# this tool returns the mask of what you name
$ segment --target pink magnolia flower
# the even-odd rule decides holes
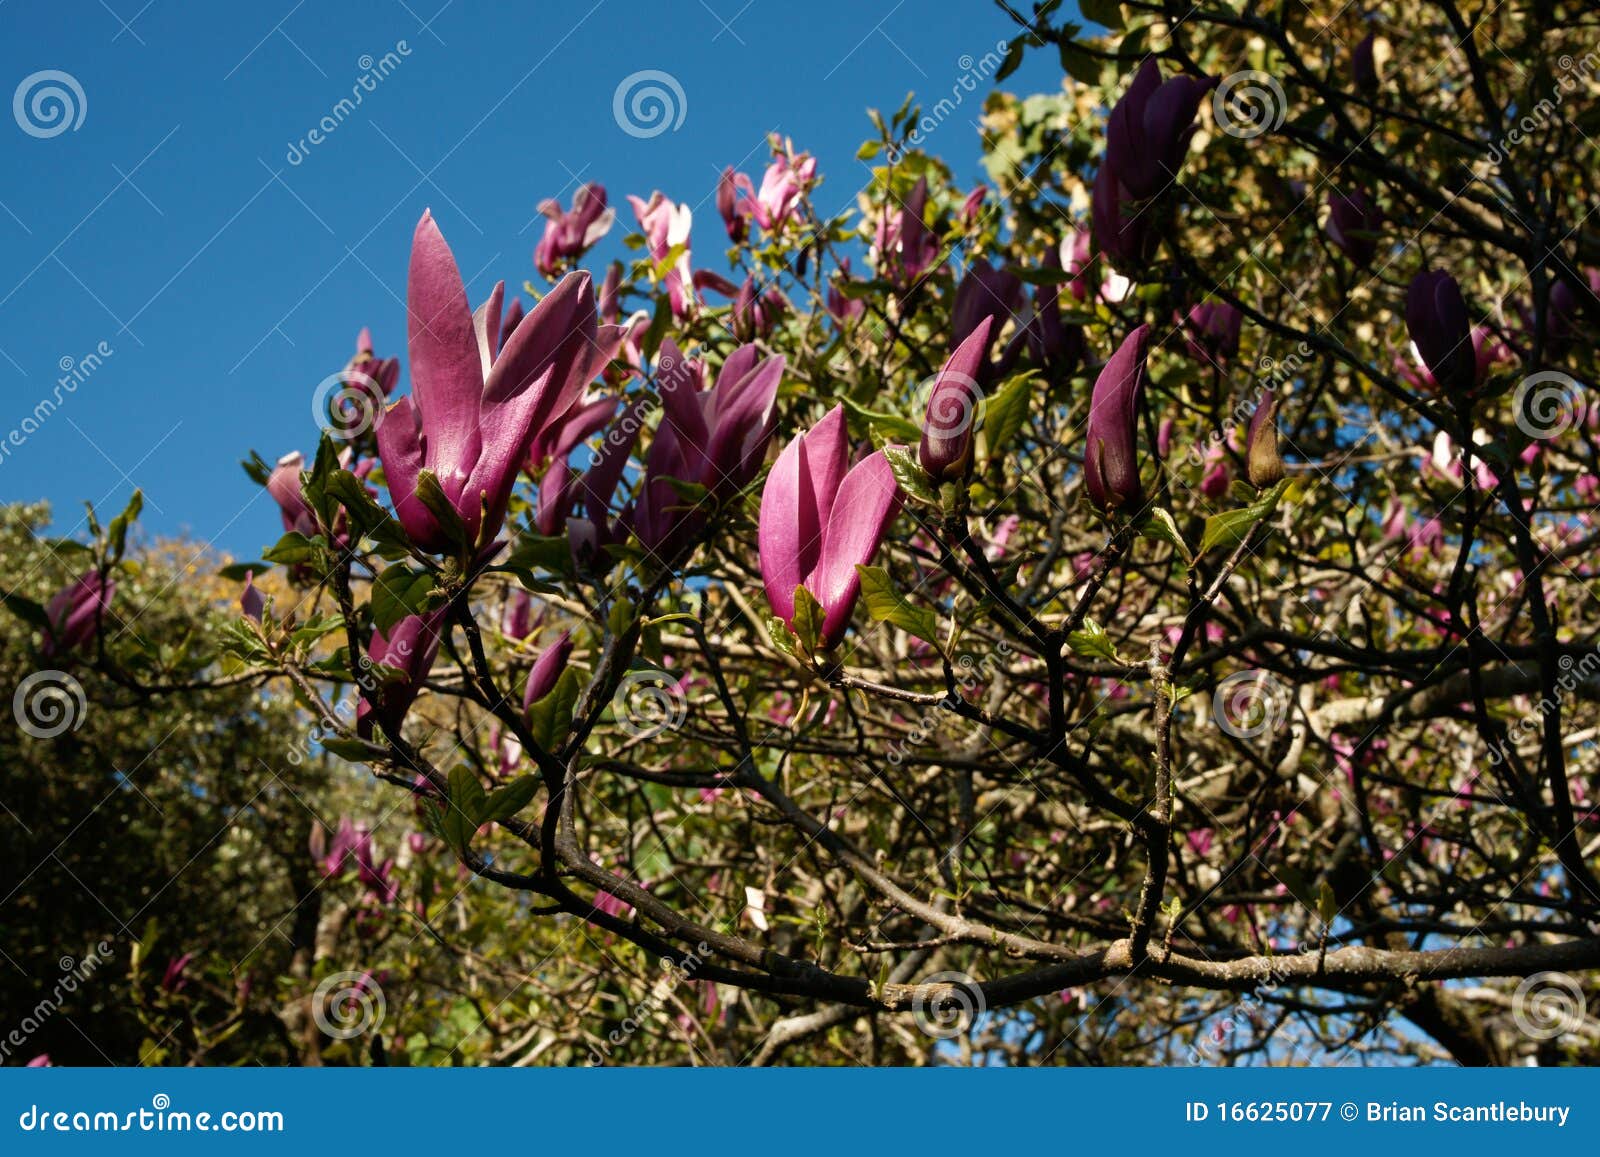
[[[674,317],[682,319],[689,313],[695,304],[695,298],[689,249],[693,217],[689,205],[671,202],[657,189],[648,202],[630,194],[629,200],[647,240],[647,252],[658,265],[676,248],[681,247],[681,251],[663,277]]]
[[[364,738],[370,738],[374,721],[381,724],[385,733],[391,736],[397,735],[404,718],[420,691],[439,649],[446,607],[424,614],[407,616],[385,633],[375,629],[367,653],[372,662],[397,669],[401,673],[399,679],[378,681],[376,686],[363,689],[357,712],[357,731]]]
[[[540,273],[549,278],[554,278],[565,264],[578,258],[608,233],[615,219],[615,211],[607,206],[606,189],[598,183],[589,183],[579,187],[574,196],[571,210],[563,211],[555,199],[545,199],[537,208],[546,219],[545,230],[535,252],[535,264]]]
[[[885,205],[878,220],[874,240],[875,263],[882,274],[897,285],[906,287],[936,265],[939,257],[939,241],[925,222],[928,188],[926,177],[921,177],[903,204]]]
[[[97,569],[89,569],[50,599],[45,609],[47,624],[44,629],[40,649],[42,656],[48,658],[66,654],[85,646],[95,637],[116,590],[116,583],[103,577]]]
[[[573,642],[569,633],[563,633],[556,643],[546,648],[530,670],[525,687],[523,703],[525,712],[553,690],[567,664],[573,648]]]
[[[439,554],[458,546],[416,492],[421,470],[431,471],[475,548],[491,542],[503,522],[512,487],[534,439],[553,416],[564,414],[615,353],[621,334],[615,327],[597,327],[593,291],[587,272],[567,276],[519,323],[504,347],[499,346],[503,282],[476,315],[471,311],[456,261],[430,214],[425,212],[414,234],[408,291],[409,343],[413,391],[389,409],[377,430],[378,447],[398,520],[417,547]]]
[[[861,589],[857,566],[869,563],[902,501],[898,485],[883,451],[874,452],[849,468],[849,447],[842,406],[833,408],[812,430],[796,435],[773,465],[763,492],[758,527],[760,566],[771,609],[785,624],[794,627],[796,591],[803,585],[823,609],[820,645],[829,650],[842,640]]]

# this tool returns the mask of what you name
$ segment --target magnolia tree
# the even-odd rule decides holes
[[[636,190],[619,216],[598,184],[551,203],[525,296],[497,284],[474,309],[439,220],[423,212],[410,251],[406,357],[379,359],[370,336],[322,392],[329,419],[314,453],[246,463],[281,507],[284,535],[249,572],[222,669],[293,691],[327,753],[368,768],[419,826],[410,853],[475,878],[464,911],[498,903],[517,967],[481,1017],[508,1045],[486,1059],[571,1063],[711,1061],[1326,1062],[1381,1053],[1473,1063],[1600,1058],[1600,783],[1590,705],[1600,694],[1600,616],[1592,591],[1600,416],[1591,406],[1600,320],[1600,239],[1592,225],[1600,24],[1585,3],[1459,8],[1420,0],[1379,9],[1084,3],[1095,36],[1046,3],[1003,10],[1013,25],[973,72],[1003,81],[1027,53],[1057,54],[1067,77],[1057,93],[989,96],[980,118],[989,184],[962,183],[926,146],[961,139],[960,94],[873,121],[860,189],[784,139],[758,177],[729,169],[714,189]],[[529,1009],[523,1024],[494,1010],[581,956],[630,975],[602,1023]],[[47,607],[46,644],[104,665],[95,624],[121,594],[105,555]],[[590,270],[589,247],[627,228],[632,260]],[[318,835],[317,856],[357,855],[362,832]],[[378,905],[432,903],[391,894],[367,848]]]

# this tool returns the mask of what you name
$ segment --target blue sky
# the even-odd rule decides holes
[[[434,0],[196,5],[167,0],[10,0],[0,8],[0,89],[24,97],[0,123],[0,383],[0,501],[50,499],[60,533],[75,530],[84,499],[115,512],[135,484],[144,489],[147,534],[184,533],[246,558],[278,536],[277,512],[237,466],[252,447],[268,457],[314,446],[310,398],[317,383],[345,363],[361,325],[372,326],[380,356],[403,355],[405,270],[410,233],[425,206],[439,219],[478,301],[498,278],[516,286],[531,275],[540,198],[570,199],[575,180],[599,180],[622,209],[618,227],[593,258],[609,259],[633,221],[623,196],[658,188],[694,205],[703,249],[719,252],[724,240],[710,199],[720,167],[734,162],[759,179],[766,134],[777,130],[817,154],[827,181],[821,203],[843,205],[868,176],[854,149],[869,130],[865,108],[895,109],[910,89],[937,101],[963,72],[963,56],[980,57],[1013,32],[1000,12],[981,0],[691,0],[664,4],[614,0],[504,5]],[[613,119],[613,96],[624,77],[647,68],[671,73],[685,94],[681,127],[649,138],[630,136]],[[975,100],[928,140],[970,182],[980,179]],[[48,70],[69,75],[74,128],[32,113],[27,96],[63,80],[27,79]],[[388,53],[394,63],[322,142],[289,154]],[[1060,74],[1041,53],[1006,82],[1018,92],[1054,88]],[[60,405],[33,429],[30,417],[44,398]]]

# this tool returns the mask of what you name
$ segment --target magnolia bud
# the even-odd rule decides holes
[[[1279,449],[1276,419],[1276,397],[1270,389],[1263,394],[1249,425],[1247,436],[1247,472],[1251,484],[1259,489],[1266,489],[1281,481],[1285,475],[1285,464]]]

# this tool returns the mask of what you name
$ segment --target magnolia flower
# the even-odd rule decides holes
[[[842,641],[861,588],[856,566],[869,564],[902,499],[887,458],[878,450],[849,469],[849,448],[842,407],[835,407],[812,430],[795,435],[770,471],[762,496],[758,530],[760,563],[767,599],[777,617],[793,628],[797,589],[804,586],[825,613],[818,643],[826,651]]]
[[[363,327],[359,333],[356,342],[356,353],[347,366],[345,372],[345,383],[359,386],[374,387],[379,399],[389,397],[398,381],[400,363],[398,358],[378,359],[374,352],[374,344],[369,328]]]
[[[43,631],[40,654],[47,658],[63,655],[83,647],[95,637],[116,590],[116,583],[103,577],[97,569],[89,569],[52,597],[45,608],[47,623]]]
[[[1105,152],[1093,186],[1091,208],[1096,243],[1109,259],[1128,273],[1136,270],[1152,258],[1160,234],[1143,204],[1162,195],[1175,179],[1197,127],[1193,119],[1205,95],[1217,81],[1180,74],[1163,82],[1156,59],[1147,57],[1128,89],[1114,107],[1107,121]]]
[[[736,173],[732,166],[726,166],[719,180],[716,196],[716,204],[729,238],[735,244],[743,243],[748,231],[747,216],[740,203],[741,183],[744,189],[749,189],[749,179],[740,173]]]
[[[1380,79],[1375,52],[1377,37],[1376,33],[1370,33],[1360,41],[1352,52],[1351,63],[1352,78],[1358,90],[1368,97],[1374,96],[1379,87]]]
[[[552,691],[565,668],[573,647],[570,633],[563,633],[558,641],[545,649],[530,671],[525,685],[523,702],[524,712]]]
[[[1138,470],[1137,447],[1137,418],[1146,382],[1150,326],[1146,323],[1129,334],[1102,369],[1092,390],[1085,445],[1085,484],[1092,502],[1102,513],[1139,504],[1143,496]]]
[[[404,718],[420,691],[439,649],[446,608],[440,608],[423,615],[406,616],[386,633],[375,628],[367,655],[373,663],[393,668],[400,673],[397,679],[369,680],[372,685],[363,687],[361,700],[357,710],[357,732],[364,738],[370,738],[374,721],[380,724],[387,735],[398,736]]]
[[[1252,485],[1260,489],[1271,487],[1285,476],[1285,464],[1279,449],[1276,416],[1277,401],[1273,390],[1267,389],[1263,393],[1248,427],[1246,456],[1248,477]]]
[[[519,641],[527,637],[531,631],[532,617],[532,600],[526,590],[516,586],[512,591],[503,607],[501,619],[501,632],[508,640]]]
[[[985,258],[977,258],[969,267],[957,286],[951,308],[952,345],[959,345],[986,320],[992,322],[989,332],[997,337],[1004,322],[1021,308],[1024,295],[1023,283],[1017,275],[1004,269],[995,269]]]
[[[186,969],[193,959],[193,952],[186,952],[178,956],[170,959],[165,969],[160,986],[163,990],[173,994],[180,991],[187,985],[188,979],[185,975]]]
[[[1347,193],[1335,189],[1330,192],[1328,201],[1329,209],[1325,230],[1330,240],[1360,269],[1369,268],[1376,254],[1379,234],[1383,221],[1383,215],[1371,198],[1362,190],[1357,189]]]
[[[1471,329],[1475,384],[1482,386],[1495,364],[1513,359],[1513,354],[1507,345],[1496,337],[1487,326],[1477,325]],[[1415,343],[1411,341],[1408,345],[1408,357],[1395,356],[1394,361],[1395,371],[1399,377],[1413,387],[1438,390],[1438,383],[1426,365]]]
[[[305,462],[303,454],[295,451],[281,457],[269,475],[266,485],[268,492],[279,505],[283,525],[285,532],[297,532],[309,537],[317,533],[316,519],[311,509],[302,496],[300,476]]]
[[[655,262],[662,263],[673,249],[682,246],[681,251],[663,278],[674,318],[685,317],[695,304],[689,249],[693,213],[688,205],[670,202],[660,190],[653,192],[648,203],[631,194],[628,198],[646,238],[648,253]]]
[[[1409,333],[1422,361],[1441,388],[1447,392],[1468,393],[1477,381],[1477,358],[1471,338],[1471,326],[1466,303],[1454,278],[1443,270],[1419,272],[1409,285],[1406,303],[1406,322]]]
[[[817,160],[807,152],[796,153],[791,142],[785,140],[780,146],[774,137],[774,158],[764,173],[760,189],[756,189],[746,175],[727,168],[718,184],[717,204],[731,240],[738,244],[745,236],[747,219],[752,219],[767,234],[778,232],[785,222],[797,216],[801,197],[815,178]]]
[[[829,281],[826,299],[826,307],[830,315],[841,324],[864,313],[866,308],[865,301],[848,296],[842,289],[842,285],[850,282],[850,259],[847,257],[840,260],[838,274]]]
[[[939,254],[938,239],[926,225],[924,218],[928,196],[927,179],[921,176],[904,203],[895,208],[886,205],[879,218],[874,237],[875,265],[888,279],[901,286],[909,285],[936,264]]]
[[[748,342],[769,334],[782,314],[792,307],[784,294],[774,285],[758,292],[753,274],[737,289],[731,316],[732,329],[737,340]]]
[[[1243,316],[1237,308],[1226,302],[1208,302],[1193,306],[1186,317],[1181,319],[1189,352],[1198,360],[1222,362],[1230,359],[1238,353]]]
[[[241,609],[243,614],[257,622],[261,621],[265,606],[264,595],[253,585],[253,569],[246,572],[245,585],[240,598]]]
[[[982,395],[977,378],[986,359],[993,318],[985,315],[976,325],[936,375],[925,413],[919,450],[919,461],[925,471],[936,481],[956,480],[965,477],[971,466],[974,440],[973,433],[977,407]]]
[[[786,361],[779,355],[763,359],[755,345],[741,346],[727,357],[711,390],[701,389],[705,372],[699,360],[686,358],[670,338],[663,342],[657,377],[664,412],[647,455],[633,526],[643,545],[656,552],[687,535],[701,519],[695,511],[686,510],[683,496],[667,479],[704,486],[711,495],[725,499],[749,484],[758,470],[775,427],[774,402]]]
[[[458,545],[416,492],[421,470],[430,470],[475,548],[491,542],[503,522],[512,486],[535,438],[553,416],[564,414],[614,354],[621,335],[615,327],[599,327],[588,273],[569,274],[520,322],[502,349],[499,344],[503,282],[474,316],[455,259],[429,213],[424,213],[414,235],[408,291],[409,344],[413,391],[390,408],[378,428],[377,441],[397,518],[418,548],[439,554]]]
[[[579,187],[574,196],[571,209],[564,212],[555,199],[545,199],[538,207],[539,213],[546,217],[545,231],[535,251],[535,264],[540,273],[549,278],[554,278],[565,264],[579,257],[608,233],[615,220],[615,211],[607,206],[606,190],[599,183],[589,183]]]

